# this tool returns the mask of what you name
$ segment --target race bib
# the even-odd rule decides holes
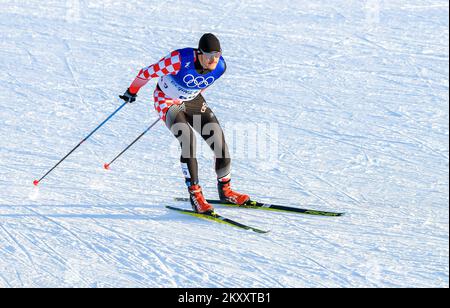
[[[180,86],[175,79],[170,75],[166,75],[168,76],[163,76],[159,79],[158,84],[160,88],[164,93],[167,96],[173,99],[184,101],[192,100],[193,99],[200,94],[201,90],[193,87],[189,89],[189,85],[193,86],[197,84],[203,82],[205,85],[207,81],[197,80],[191,75],[186,75],[183,79],[187,87]],[[192,76],[192,80],[190,77],[188,76]]]

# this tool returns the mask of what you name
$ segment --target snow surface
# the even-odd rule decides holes
[[[449,5],[446,0],[289,1],[285,0],[219,1],[106,1],[80,0],[64,1],[0,0],[0,287],[445,287],[449,286]],[[218,207],[222,215],[272,232],[262,235],[170,212],[165,205],[190,207],[172,200],[187,195],[179,165],[177,143],[161,122],[106,172],[102,167],[157,118],[152,101],[155,80],[140,92],[137,104],[127,106],[35,189],[31,181],[41,176],[121,104],[116,96],[124,91],[141,68],[158,60],[174,49],[196,45],[200,35],[212,31],[220,37],[228,65],[227,74],[204,95],[226,130],[236,156],[233,164],[234,186],[257,199],[295,206],[347,212],[343,218],[327,218]],[[235,138],[241,127],[248,127],[264,124],[272,130],[258,130],[277,156],[255,158],[250,149],[242,150]],[[211,152],[203,146],[200,157],[201,182],[208,198],[217,198]]]

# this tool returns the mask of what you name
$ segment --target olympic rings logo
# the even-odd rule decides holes
[[[214,77],[211,76],[207,78],[202,77],[204,76],[199,76],[196,78],[191,74],[187,74],[183,79],[183,80],[188,87],[191,88],[197,87],[201,89],[205,88],[211,85],[215,81]]]

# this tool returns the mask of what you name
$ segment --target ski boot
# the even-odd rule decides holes
[[[198,213],[203,214],[211,214],[214,212],[214,208],[206,201],[203,194],[202,189],[199,185],[193,185],[188,188],[190,196],[190,200],[193,210]]]
[[[238,205],[245,205],[250,199],[251,198],[247,195],[236,192],[231,189],[231,183],[230,185],[231,180],[229,178],[227,179],[220,179],[218,182],[218,188],[220,200],[223,202],[227,202],[232,203]]]

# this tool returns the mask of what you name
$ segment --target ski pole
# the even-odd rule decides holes
[[[130,148],[141,138],[154,126],[158,123],[160,119],[159,118],[142,133],[129,145],[119,154],[109,163],[105,163],[104,165],[104,169],[109,170],[111,164],[115,162],[118,158]]]
[[[54,166],[43,176],[38,180],[34,180],[33,183],[37,187],[41,181],[49,174],[60,164],[88,139],[101,127],[108,121],[120,110],[129,102],[125,102],[98,126],[86,137],[76,146],[65,156]]]

